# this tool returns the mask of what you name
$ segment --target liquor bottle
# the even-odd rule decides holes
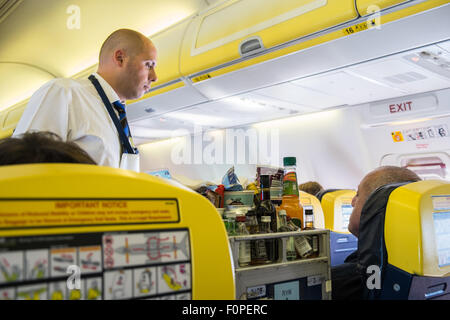
[[[297,236],[294,242],[295,248],[298,254],[301,258],[308,258],[313,252],[312,248],[306,236]]]
[[[284,157],[283,160],[284,167],[283,188],[283,194],[282,203],[280,209],[286,210],[288,216],[290,216],[294,224],[301,228],[302,228],[303,207],[301,206],[299,196],[296,168],[296,157]]]
[[[225,220],[224,218],[225,225],[227,232],[228,236],[235,236],[236,234],[236,213],[233,211],[229,212],[228,211],[225,215]]]
[[[287,215],[286,218],[287,224],[287,228],[288,226],[289,231],[300,231],[300,228],[292,222],[292,221],[291,217]]]
[[[239,241],[239,256],[238,258],[239,266],[242,267],[249,265],[251,261],[251,245],[249,241]],[[249,235],[249,231],[247,230],[246,223],[246,216],[244,215],[238,215],[236,218],[237,224],[237,228],[236,232],[238,236],[241,235]]]
[[[259,226],[257,218],[256,211],[252,209],[246,213],[246,226],[249,233],[250,234],[255,234],[259,233]]]
[[[286,242],[286,259],[289,261],[295,260],[297,256],[295,249],[294,238],[289,236]],[[280,223],[279,232],[287,232],[292,231],[287,225],[286,215],[286,211],[284,210],[279,210],[278,214],[279,214]]]
[[[313,258],[320,256],[319,255],[319,235],[313,235],[311,236],[312,252],[310,256],[308,257]]]
[[[261,189],[260,198],[260,202],[257,208],[257,213],[260,223],[262,216],[271,216],[271,223],[270,228],[272,232],[277,232],[277,215],[275,207],[271,201],[270,196],[270,175],[260,175],[260,191]]]
[[[276,256],[277,252],[276,251],[276,240],[274,239],[266,239],[268,240],[264,240],[267,253],[267,259],[269,263],[274,261],[277,260],[275,256]],[[261,217],[261,228],[260,233],[263,234],[267,234],[272,233],[271,226],[271,217],[266,215]]]
[[[304,220],[304,229],[306,230],[310,230],[314,229],[314,219],[313,210],[311,209],[305,209]]]
[[[287,225],[286,215],[286,211],[281,209],[281,210],[278,211],[279,218],[280,224],[279,229],[278,227],[278,232],[287,232],[291,231],[289,227]]]
[[[265,240],[250,240],[251,250],[251,258],[250,265],[259,265],[268,263],[266,246],[265,244]],[[257,215],[254,210],[249,210],[247,213],[247,226],[249,230],[250,234],[257,234],[261,233],[260,226],[258,222]]]
[[[274,204],[276,208],[280,206],[282,202],[282,194],[283,196],[282,187],[282,181],[284,170],[280,168],[276,173],[271,175],[270,178],[270,194],[272,203]]]

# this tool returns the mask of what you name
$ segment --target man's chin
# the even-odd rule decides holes
[[[138,93],[127,98],[128,101],[132,100],[136,100],[142,98],[144,96],[145,92],[146,91],[142,91],[144,92]]]

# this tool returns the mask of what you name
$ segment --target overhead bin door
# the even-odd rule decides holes
[[[2,139],[9,136],[9,133],[5,130],[3,128],[4,119],[6,116],[6,111],[2,112],[0,112],[0,139]]]
[[[287,42],[340,24],[357,18],[354,0],[294,0],[272,1],[250,0],[240,1],[232,0],[199,16],[192,21],[187,30],[183,42],[180,60],[181,73],[185,76],[193,75],[207,69],[220,66],[244,56],[268,49]],[[194,77],[193,82],[197,82]]]
[[[375,13],[377,10],[381,10],[395,5],[411,1],[409,0],[356,0],[356,3],[359,14],[362,16]]]
[[[3,112],[3,116],[0,116],[0,121],[1,126],[0,135],[0,139],[5,138],[6,138],[12,135],[13,131],[15,128],[23,113],[26,106],[27,106],[28,100],[21,103],[10,109],[6,110]]]

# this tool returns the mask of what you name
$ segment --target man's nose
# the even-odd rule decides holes
[[[355,205],[356,199],[356,195],[354,198],[353,196],[351,203],[352,207],[356,206]]]
[[[154,82],[157,81],[157,77],[156,72],[153,68],[149,73],[149,74],[148,78],[150,82]]]

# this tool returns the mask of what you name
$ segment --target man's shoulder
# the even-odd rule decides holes
[[[89,80],[85,79],[79,79],[61,78],[57,78],[51,80],[45,84],[45,86],[58,88],[65,89],[79,88],[83,88],[89,85]]]
[[[32,96],[35,97],[40,101],[43,96],[47,96],[55,98],[66,99],[71,100],[74,96],[78,96],[93,95],[93,87],[88,79],[79,79],[61,78],[57,78],[49,81],[42,85]]]

